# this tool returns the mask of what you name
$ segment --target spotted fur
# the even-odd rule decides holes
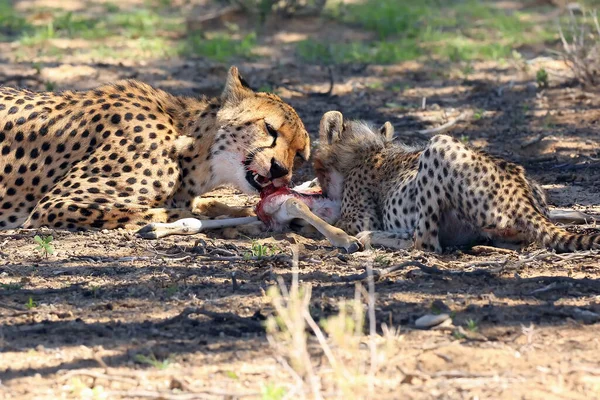
[[[545,195],[539,185],[527,178],[522,167],[472,148],[448,135],[435,135],[424,148],[411,148],[392,142],[393,129],[388,122],[378,132],[361,122],[344,122],[340,112],[329,112],[324,115],[320,129],[320,147],[315,157],[314,166],[321,185],[328,196],[342,201],[341,217],[337,226],[349,233],[357,236],[365,244],[377,244],[398,248],[414,248],[439,252],[446,246],[464,245],[483,236],[503,240],[536,242],[557,251],[575,251],[600,247],[600,235],[572,234],[552,224],[548,217]]]
[[[0,228],[49,226],[59,228],[136,228],[151,222],[166,222],[171,219],[190,216],[196,197],[220,185],[230,184],[245,192],[255,192],[270,182],[278,186],[286,185],[290,180],[295,157],[308,158],[310,146],[307,132],[293,108],[274,95],[252,92],[235,67],[231,67],[222,97],[213,99],[178,97],[134,80],[121,81],[84,92],[38,93],[6,87],[0,87]]]

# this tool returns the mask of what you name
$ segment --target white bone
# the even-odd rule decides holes
[[[142,237],[148,239],[156,239],[171,235],[190,235],[198,233],[208,229],[218,229],[243,225],[258,221],[258,217],[246,217],[223,219],[205,220],[201,220],[193,218],[187,218],[178,220],[171,223],[151,223],[140,229],[137,233]]]

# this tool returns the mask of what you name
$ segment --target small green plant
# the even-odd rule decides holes
[[[239,378],[239,376],[233,371],[225,371],[225,375],[229,378],[236,380],[240,379]]]
[[[43,237],[43,238],[38,235],[37,235],[33,237],[35,241],[38,245],[35,249],[35,250],[40,251],[44,254],[45,258],[48,258],[48,256],[53,254],[54,252],[54,246],[52,245],[53,237],[51,235]]]
[[[120,10],[119,6],[113,3],[107,2],[109,3],[105,3],[104,6],[107,12],[110,13],[115,13],[119,11]]]
[[[276,385],[272,383],[268,383],[261,388],[261,400],[280,400],[284,398],[285,394],[285,389]]]
[[[466,338],[465,334],[464,334],[458,330],[454,330],[456,331],[453,331],[452,335],[455,339],[460,340],[464,339]]]
[[[379,266],[386,267],[390,265],[392,261],[384,255],[377,255],[374,260],[374,263]]]
[[[31,298],[33,297],[29,297],[28,301],[25,305],[28,310],[30,310],[38,306],[38,304]]]
[[[401,112],[405,112],[409,110],[409,107],[406,106],[398,103],[393,102],[389,102],[385,104],[386,107],[394,110],[395,111]]]
[[[473,73],[475,71],[472,63],[471,62],[467,62],[461,69],[461,73],[466,77]]]
[[[536,73],[536,80],[538,87],[543,88],[547,88],[548,86],[548,74],[544,68],[540,68]]]
[[[171,297],[175,295],[179,290],[179,288],[177,284],[173,284],[169,286],[168,285],[166,292],[168,297]]]
[[[100,289],[100,287],[99,286],[91,285],[89,289],[92,294],[93,297],[96,298],[98,297],[98,293]]]
[[[55,87],[56,87],[55,83],[54,83],[50,81],[46,81],[45,84],[45,90],[49,92],[54,91]]]
[[[39,75],[41,72],[42,68],[42,64],[38,62],[36,62],[32,64],[32,66],[35,70],[37,75]]]
[[[476,110],[473,115],[473,120],[477,121],[483,118],[484,114],[485,111],[481,109],[477,110]]]
[[[2,289],[9,290],[18,290],[22,288],[23,286],[23,284],[19,283],[8,283],[4,284],[0,284],[0,286]]]
[[[250,251],[245,253],[244,256],[245,259],[256,258],[262,258],[272,256],[276,254],[280,253],[280,249],[275,246],[266,244],[262,244],[255,241],[252,244]]]
[[[141,354],[137,354],[135,357],[135,361],[139,363],[149,365],[160,370],[165,370],[170,366],[171,362],[169,358],[162,360],[158,360],[154,354],[148,356]]]
[[[471,138],[467,135],[461,135],[460,140],[460,141],[464,143],[468,143],[470,139]]]
[[[366,85],[367,88],[374,90],[380,90],[384,88],[384,86],[382,82],[380,81],[376,81],[378,82],[371,82],[367,84]]]
[[[472,319],[470,319],[466,321],[467,323],[467,329],[472,332],[476,332],[479,329],[476,321]]]

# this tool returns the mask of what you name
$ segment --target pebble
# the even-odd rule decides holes
[[[444,313],[440,314],[427,314],[419,318],[415,322],[415,326],[420,329],[428,329],[439,325],[450,319],[450,315]]]

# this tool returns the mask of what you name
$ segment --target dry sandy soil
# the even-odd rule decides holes
[[[416,259],[422,266],[406,266],[376,282],[376,319],[399,328],[395,359],[390,362],[376,397],[416,399],[600,399],[600,257],[587,253],[562,257],[532,247],[516,251],[481,248],[438,255],[380,250],[344,256],[319,238],[303,238],[294,234],[264,235],[256,240],[276,246],[281,252],[274,256],[248,257],[253,240],[242,236],[230,240],[220,233],[146,241],[127,231],[83,232],[52,231],[56,253],[46,258],[35,247],[33,235],[50,233],[18,230],[0,232],[0,399],[108,398],[227,399],[248,398],[283,398],[272,388],[282,388],[290,398],[299,398],[298,383],[268,342],[261,323],[272,311],[264,292],[280,278],[291,282],[290,243],[300,244],[299,279],[312,286],[311,314],[318,321],[337,313],[339,300],[353,298],[356,284],[348,280],[375,259],[376,268]],[[594,215],[600,211],[600,149],[599,145],[600,97],[569,79],[563,63],[540,58],[529,64],[476,62],[468,78],[444,63],[409,63],[393,66],[335,66],[333,96],[307,95],[285,89],[280,84],[306,91],[326,91],[329,76],[325,68],[284,61],[279,56],[239,65],[253,87],[271,86],[296,108],[314,138],[322,112],[336,108],[351,118],[367,119],[379,124],[389,119],[395,126],[400,140],[416,143],[428,138],[415,130],[438,126],[464,112],[468,115],[448,132],[488,151],[524,165],[532,176],[545,186],[552,206],[577,209]],[[61,88],[83,89],[120,78],[136,78],[180,94],[218,94],[228,66],[194,58],[137,64],[99,63],[52,64],[42,70]],[[0,83],[44,90],[42,79],[29,62],[14,63],[7,47],[0,57]],[[448,307],[455,329],[416,330],[415,319],[432,312],[432,308]],[[227,190],[218,190],[213,196],[235,204],[253,204],[256,199]],[[535,84],[535,72],[541,64],[551,73],[550,87],[542,90]],[[316,365],[326,364],[313,337],[309,339]],[[187,307],[200,307],[209,312],[175,318]],[[298,182],[313,176],[309,165],[297,173]],[[324,387],[324,397],[341,398],[335,387]],[[166,362],[156,367],[144,362],[140,355]],[[599,232],[593,225],[568,228],[592,233]],[[385,90],[391,86],[405,88],[399,91]]]

